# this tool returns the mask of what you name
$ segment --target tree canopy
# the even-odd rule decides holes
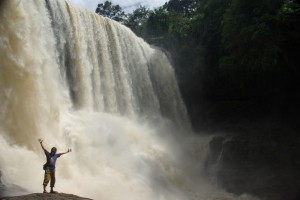
[[[122,10],[121,6],[112,4],[112,2],[106,1],[103,3],[98,4],[96,9],[95,12],[100,15],[110,18],[116,21],[122,22],[126,17],[126,15],[124,11]]]

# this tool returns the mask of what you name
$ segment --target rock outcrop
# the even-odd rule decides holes
[[[6,197],[0,198],[2,200],[92,200],[88,198],[79,197],[75,195],[62,193],[51,194],[37,193],[33,193],[35,194],[23,195],[24,196]]]

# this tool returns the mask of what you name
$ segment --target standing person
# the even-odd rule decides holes
[[[43,143],[43,139],[39,139],[40,144],[45,153],[47,161],[44,165],[43,168],[45,171],[44,179],[43,183],[44,189],[43,193],[47,193],[46,188],[49,182],[50,179],[50,189],[51,187],[50,193],[57,193],[57,192],[53,190],[53,188],[55,184],[55,166],[57,158],[58,158],[62,155],[71,152],[71,149],[68,149],[66,152],[62,153],[56,153],[57,151],[56,147],[52,147],[50,153],[45,149],[42,143]]]

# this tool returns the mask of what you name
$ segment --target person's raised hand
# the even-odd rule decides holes
[[[67,153],[68,152],[72,152],[72,149],[68,149]]]
[[[42,139],[38,139],[38,140],[40,143],[41,145],[43,141]]]

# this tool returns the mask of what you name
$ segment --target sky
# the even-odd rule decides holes
[[[108,0],[114,4],[116,4],[120,5],[125,12],[131,12],[140,5],[145,6],[148,8],[156,8],[163,5],[164,3],[168,1],[169,0]],[[102,3],[103,3],[107,0],[66,0],[69,2],[79,7],[87,9],[93,12],[96,10],[97,4]]]

